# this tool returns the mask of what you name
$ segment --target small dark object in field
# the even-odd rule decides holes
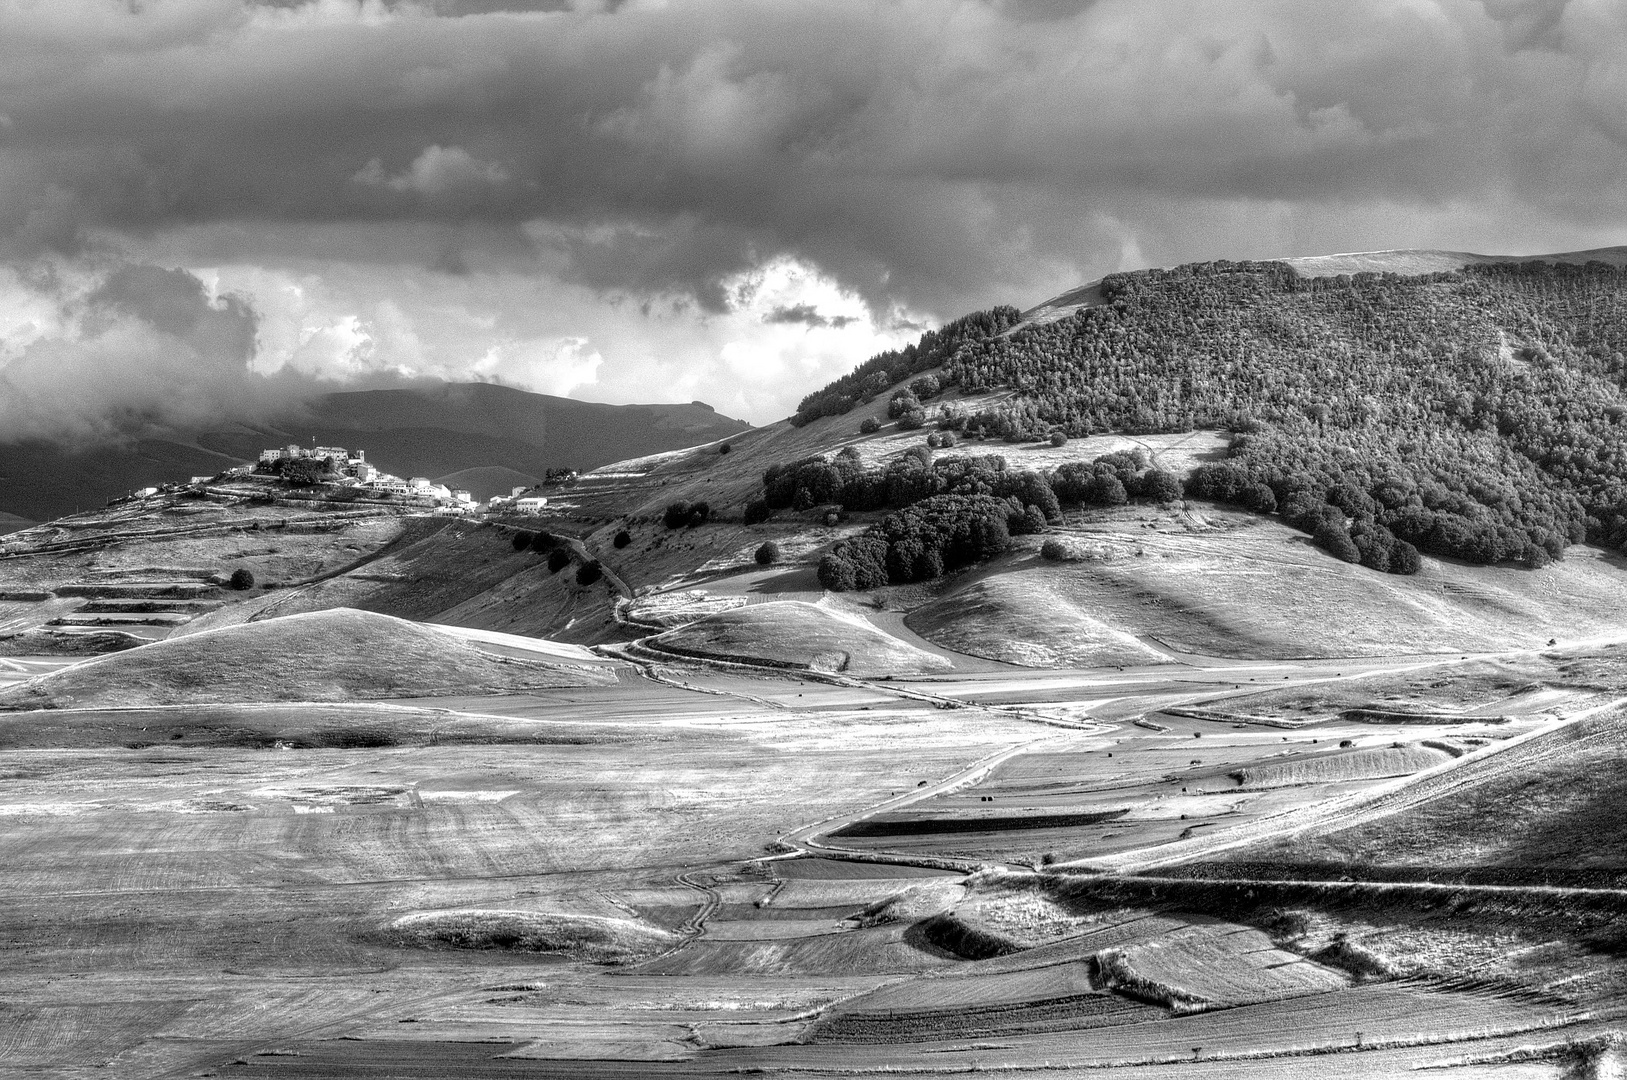
[[[231,588],[241,591],[252,588],[255,582],[254,574],[246,568],[237,568],[231,575],[229,581]]]
[[[602,575],[602,566],[598,560],[592,560],[581,565],[576,572],[576,580],[579,585],[585,586],[590,585],[599,580]]]
[[[779,545],[774,541],[770,540],[763,543],[756,551],[754,557],[757,564],[761,566],[769,566],[779,561],[781,553]]]
[[[719,448],[719,455],[725,455],[731,452],[731,445],[725,441]]]
[[[557,573],[570,563],[571,559],[569,551],[561,546],[553,550],[549,555],[547,565],[550,573]]]
[[[618,549],[626,548],[631,542],[631,536],[628,530],[623,529],[617,532],[613,539],[613,546]]]

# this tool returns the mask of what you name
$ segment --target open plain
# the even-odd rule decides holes
[[[1572,656],[1544,651],[1241,661],[1168,653],[1141,667],[1032,670],[968,658],[960,669],[875,679],[627,648],[581,665],[603,675],[585,686],[484,686],[478,665],[464,688],[420,685],[393,699],[247,702],[202,688],[184,702],[53,702],[1,715],[0,859],[3,863],[0,1069],[12,1076],[624,1076],[1047,1073],[1063,1067],[1137,1066],[1136,1076],[1295,1076],[1310,1060],[1339,1076],[1439,1065],[1441,1075],[1558,1076],[1595,1038],[1606,1050],[1627,984],[1614,929],[1625,893],[1612,833],[1574,841],[1565,865],[1590,867],[1585,879],[1558,881],[1542,859],[1541,810],[1505,791],[1517,760],[1564,784],[1622,738],[1627,693]],[[1338,872],[1376,829],[1416,814],[1450,817],[1465,799],[1490,834],[1502,807],[1531,837],[1399,854],[1406,872]],[[184,664],[156,646],[66,668],[31,685],[46,688],[116,662],[140,666],[148,688],[187,675],[207,648],[222,687],[248,659],[230,635],[260,631],[296,669],[303,654],[273,619],[172,640]],[[447,642],[497,661],[527,640],[471,631]],[[20,679],[62,663],[17,659],[7,674]],[[576,654],[534,640],[555,663]]]

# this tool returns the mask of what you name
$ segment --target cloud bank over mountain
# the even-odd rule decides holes
[[[1530,252],[1627,242],[1627,12],[1611,0],[1355,0],[1335,5],[1259,0],[960,0],[620,3],[165,0],[0,3],[0,421],[7,433],[107,431],[138,417],[243,410],[318,388],[420,378],[484,379],[607,401],[701,398],[760,423],[786,413],[805,390],[931,323],[997,302],[1029,302],[1115,268],[1394,246]]]

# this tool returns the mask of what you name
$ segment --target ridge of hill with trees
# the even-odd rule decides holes
[[[956,321],[905,350],[883,354],[805,400],[794,423],[852,409],[902,380],[935,368],[933,384],[975,394],[1007,386],[1016,399],[976,411],[950,403],[941,410],[940,427],[968,436],[1018,441],[1116,431],[1143,435],[1208,428],[1232,431],[1229,460],[1194,474],[1188,493],[1282,515],[1341,558],[1406,573],[1420,551],[1485,564],[1514,560],[1538,567],[1582,540],[1618,549],[1627,541],[1627,403],[1622,394],[1627,371],[1627,272],[1598,260],[1580,265],[1539,261],[1480,264],[1410,277],[1380,272],[1305,278],[1284,262],[1218,262],[1110,275],[1098,286],[1104,303],[1046,324],[1021,325],[1013,308],[998,308]]]

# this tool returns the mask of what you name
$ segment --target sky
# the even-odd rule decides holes
[[[1110,271],[1189,262],[1414,247],[1529,254],[1627,243],[1627,5],[1615,0],[172,0],[0,0],[0,437],[89,442],[155,426],[251,417],[319,392],[441,379],[493,382],[612,403],[699,400],[759,425],[789,414],[802,396],[872,355],[959,315],[1005,302],[1025,307]]]

